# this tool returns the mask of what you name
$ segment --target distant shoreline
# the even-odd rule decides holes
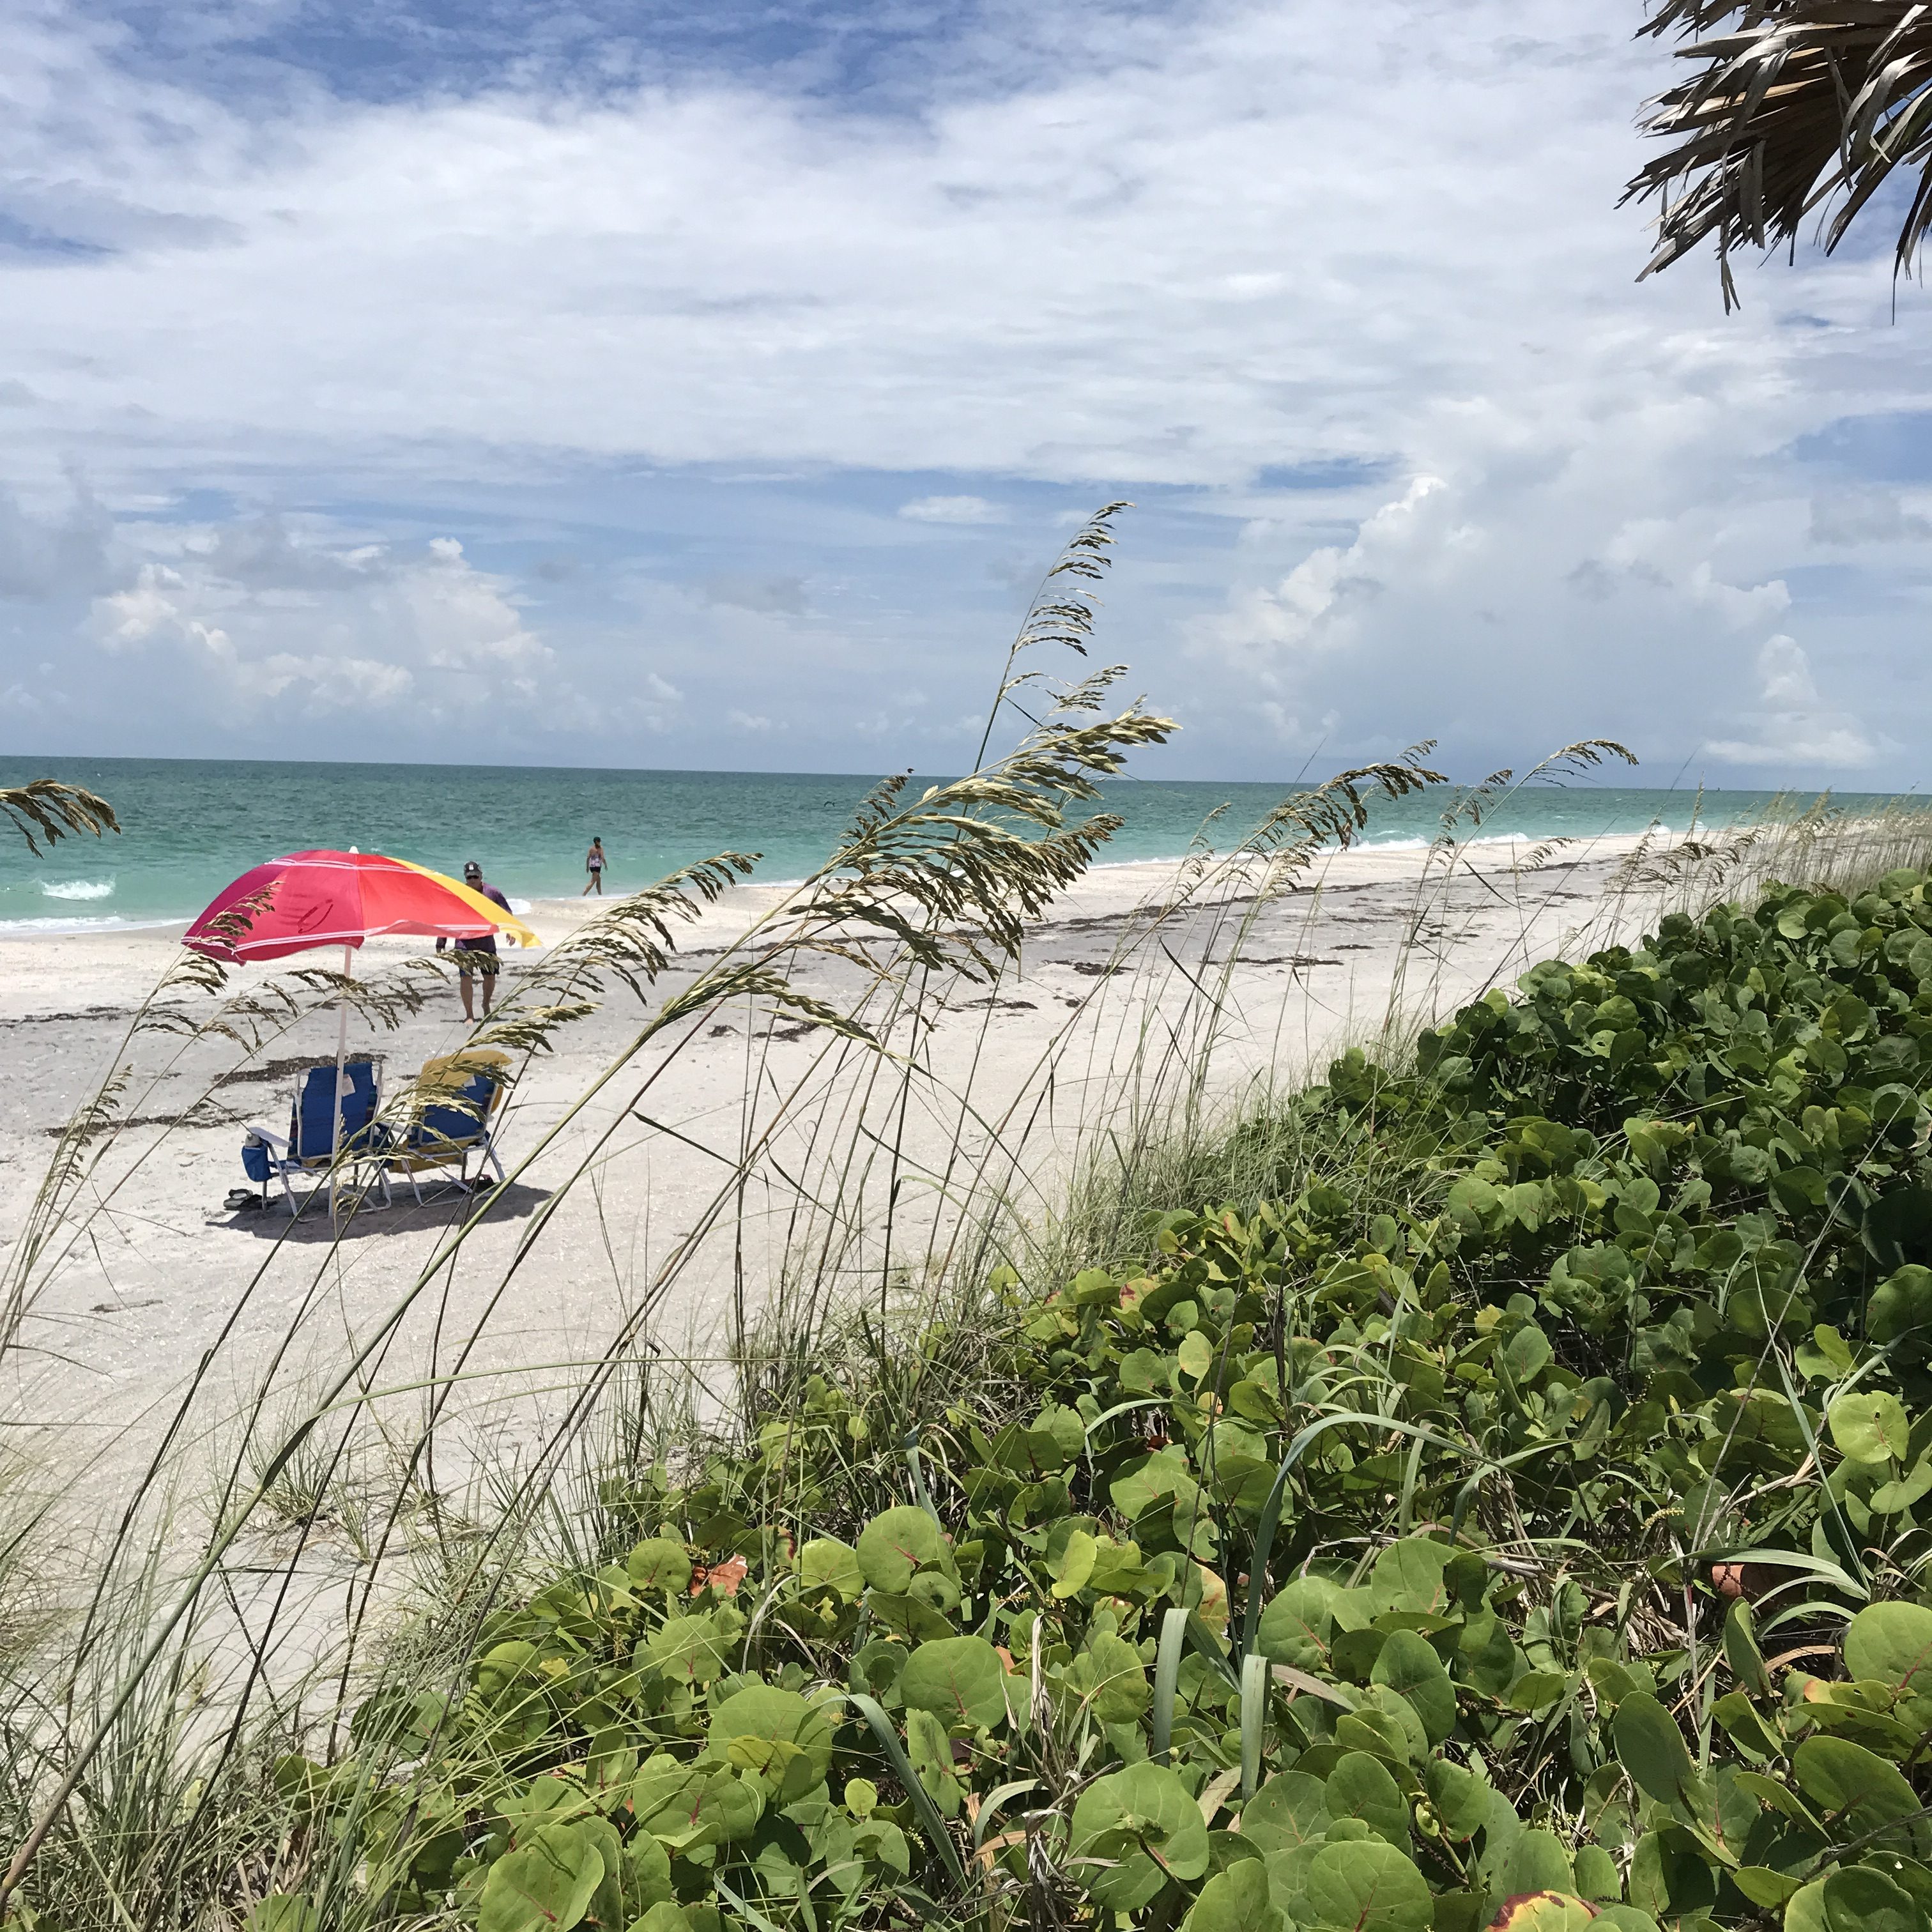
[[[682,866],[727,852],[759,854],[757,877],[776,890],[816,872],[837,849],[873,782],[856,776],[508,771],[458,766],[369,767],[320,764],[0,759],[0,780],[44,774],[99,790],[120,817],[121,834],[66,838],[36,857],[20,845],[0,846],[0,939],[157,931],[190,919],[248,866],[278,854],[330,846],[382,851],[455,875],[472,857],[513,902],[574,898],[585,882],[583,860],[591,836],[602,836],[610,859],[607,889],[637,890]],[[1123,820],[1096,862],[1099,871],[1182,860],[1204,840],[1223,850],[1234,847],[1298,790],[1294,784],[1136,778],[1104,781],[1091,807]],[[1682,832],[1700,794],[1640,787],[1525,787],[1492,800],[1480,826],[1460,827],[1469,851],[1496,841],[1637,836],[1653,823]],[[1421,850],[1464,791],[1451,786],[1395,801],[1371,797],[1364,839],[1369,850]],[[1740,791],[1702,794],[1702,823],[1720,827],[1762,812],[1774,794]],[[1878,796],[1844,794],[1840,802],[1856,811],[1880,808]],[[918,775],[908,788],[914,797],[936,778]]]

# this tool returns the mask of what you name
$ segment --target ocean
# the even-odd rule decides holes
[[[771,883],[800,879],[824,860],[875,778],[855,776],[338,764],[0,757],[0,785],[46,776],[88,787],[112,803],[124,829],[119,836],[68,838],[36,860],[19,841],[0,831],[0,934],[20,936],[168,924],[190,919],[238,874],[269,856],[312,847],[380,850],[454,874],[472,856],[514,902],[578,892],[590,838],[601,835],[609,857],[606,891],[633,890],[679,866],[728,849],[763,854],[755,878]],[[1103,854],[1103,863],[1181,856],[1218,810],[1208,836],[1218,848],[1232,844],[1297,785],[1122,779],[1105,785],[1105,806],[1126,821]],[[1582,785],[1525,788],[1484,823],[1484,836],[1583,836],[1689,824],[1694,792]],[[1376,808],[1366,836],[1372,844],[1420,845],[1436,833],[1448,795],[1442,792]],[[1704,822],[1725,824],[1763,810],[1772,794],[1706,792]],[[1839,803],[1882,803],[1871,795],[1841,794]]]

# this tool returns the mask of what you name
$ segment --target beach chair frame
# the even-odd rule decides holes
[[[407,1178],[417,1204],[423,1204],[422,1175],[440,1172],[464,1192],[473,1192],[491,1168],[500,1186],[507,1177],[495,1145],[493,1126],[506,1098],[509,1054],[496,1048],[477,1047],[426,1060],[418,1078],[418,1091],[431,1096],[440,1090],[449,1097],[425,1105],[421,1117],[398,1133],[392,1130],[384,1158],[386,1168]],[[487,1097],[470,1091],[479,1078],[490,1083]],[[470,1156],[478,1155],[475,1176],[470,1173]]]
[[[373,1162],[385,1207],[392,1198],[386,1172],[380,1163],[381,1136],[376,1118],[381,1103],[380,1067],[371,1060],[358,1060],[346,1064],[342,1072],[352,1083],[351,1093],[338,1096],[343,1105],[344,1131],[340,1154],[335,1150],[333,1118],[328,1118],[329,1148],[312,1154],[302,1152],[298,1144],[304,1123],[303,1102],[310,1084],[321,1078],[333,1083],[337,1074],[334,1063],[307,1069],[296,1082],[290,1111],[291,1134],[285,1136],[258,1124],[248,1124],[244,1154],[250,1142],[265,1149],[268,1180],[280,1180],[291,1221],[323,1190],[313,1188],[306,1198],[298,1197],[292,1184],[295,1176],[326,1174],[329,1212],[334,1217],[344,1178]],[[351,1103],[361,1099],[359,1075],[364,1067],[369,1070],[367,1110],[351,1114]]]

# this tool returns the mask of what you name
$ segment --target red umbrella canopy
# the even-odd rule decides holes
[[[226,962],[272,960],[321,946],[359,947],[368,937],[391,934],[462,939],[498,929],[525,946],[537,944],[535,934],[484,896],[454,879],[380,854],[316,850],[285,856],[254,868],[224,890],[190,927],[183,942],[190,949]]]

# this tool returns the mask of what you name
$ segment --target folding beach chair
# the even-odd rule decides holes
[[[250,1179],[260,1183],[280,1178],[292,1220],[305,1203],[297,1200],[292,1178],[304,1173],[328,1175],[329,1207],[332,1215],[345,1166],[338,1164],[335,1116],[337,1069],[332,1064],[308,1070],[298,1084],[292,1106],[289,1134],[284,1137],[257,1124],[249,1126],[242,1151],[243,1166]],[[366,1159],[379,1151],[381,1132],[375,1120],[380,1097],[376,1068],[369,1060],[348,1062],[342,1069],[341,1126],[339,1151],[345,1162]],[[379,1166],[376,1175],[386,1205],[390,1198],[387,1176]]]
[[[426,1101],[420,1118],[391,1140],[385,1159],[387,1167],[407,1176],[418,1205],[423,1202],[419,1179],[425,1173],[442,1172],[466,1192],[484,1181],[486,1168],[494,1168],[499,1185],[506,1177],[494,1145],[491,1124],[502,1104],[509,1055],[500,1050],[479,1047],[425,1061],[417,1084]],[[478,1156],[474,1177],[468,1171],[471,1154]]]

